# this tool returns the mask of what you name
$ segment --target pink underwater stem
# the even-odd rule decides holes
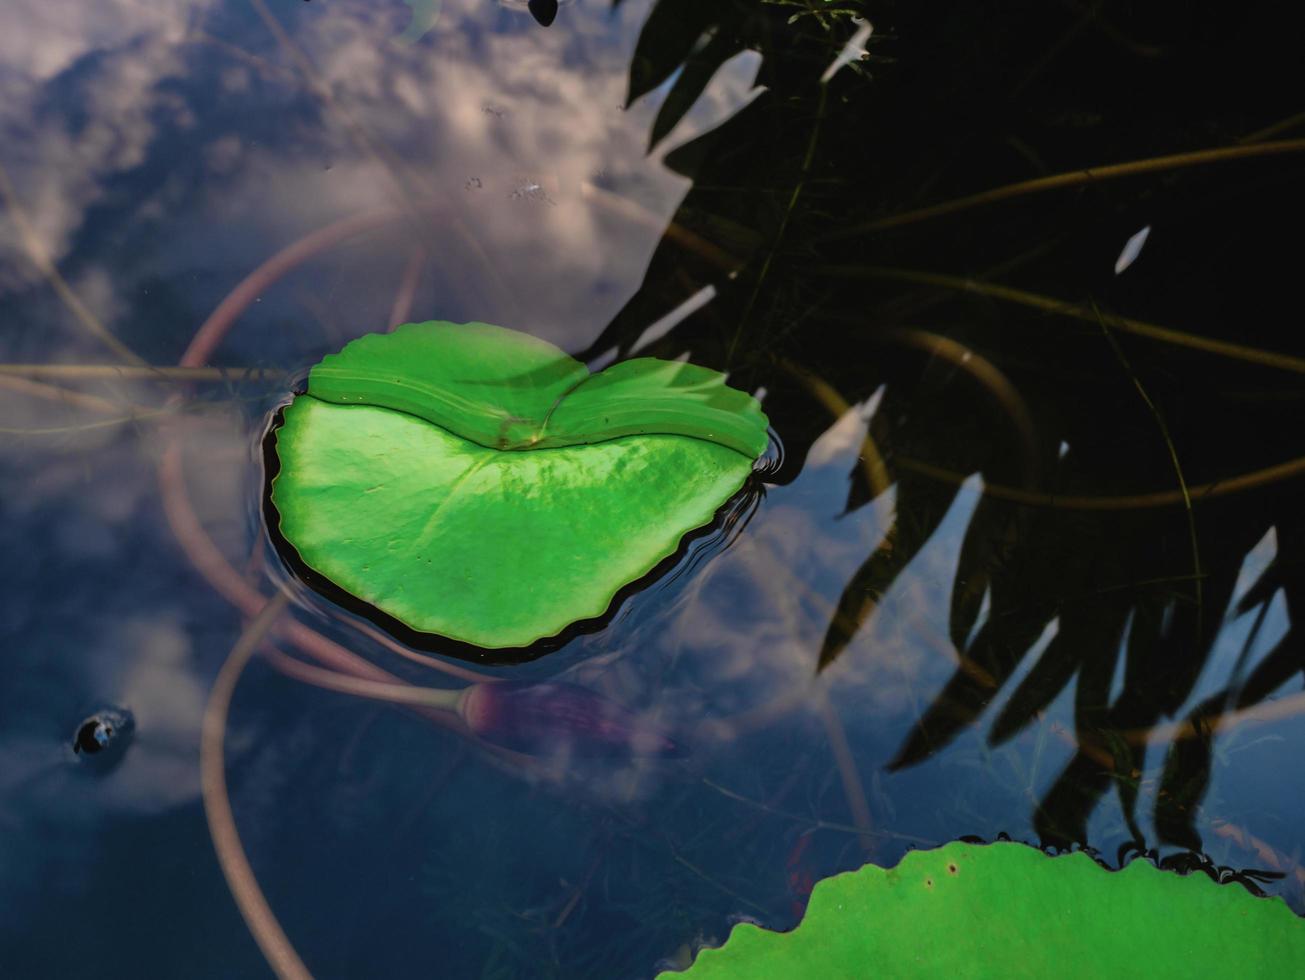
[[[353,236],[383,226],[405,216],[399,209],[381,209],[337,221],[281,249],[241,281],[219,304],[199,328],[178,363],[182,367],[204,367],[238,317],[264,291],[303,262]],[[201,525],[190,502],[183,473],[181,434],[175,422],[165,428],[166,445],[159,464],[158,477],[165,514],[175,535],[192,564],[220,594],[249,617],[257,616],[268,600],[245,580],[221,553]],[[371,682],[403,684],[407,683],[295,620],[282,620],[275,630],[303,653],[327,667],[353,677]],[[482,674],[424,657],[422,661],[463,679],[480,680]]]

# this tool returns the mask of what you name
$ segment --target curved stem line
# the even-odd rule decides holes
[[[985,481],[981,492],[987,495],[1029,505],[1094,511],[1150,508],[1185,504],[1185,497],[1180,489],[1128,495],[1101,496],[1042,493]],[[1187,487],[1188,495],[1194,503],[1204,499],[1246,490],[1305,474],[1305,455],[1286,462],[1213,482]],[[908,457],[898,456],[893,463],[896,467],[959,485],[966,481],[970,475]]]
[[[1247,724],[1262,724],[1299,716],[1305,712],[1305,691],[1244,708],[1226,712],[1206,719],[1201,730],[1190,720],[1177,721],[1147,729],[1134,729],[1122,733],[1128,741],[1140,745],[1168,740],[1179,740],[1207,735],[1211,737],[1219,733]]]
[[[58,385],[51,384],[0,371],[0,387],[31,396],[57,402],[102,414],[120,413],[125,410],[138,414],[157,412],[157,407],[128,401],[119,402]]]
[[[853,405],[831,384],[803,365],[781,356],[777,363],[797,380],[829,411],[835,423],[853,409]],[[882,455],[869,431],[869,420],[866,419],[867,430],[863,438],[859,458],[873,499],[877,499],[890,489],[892,482]]]
[[[182,382],[223,382],[280,380],[288,373],[279,369],[227,367],[188,367],[143,365],[83,364],[36,364],[0,363],[0,377],[57,378],[87,380],[113,379],[132,380],[141,379]]]
[[[839,716],[831,704],[826,687],[817,693],[817,710],[826,733],[840,777],[845,798],[859,832],[859,843],[866,854],[874,856],[874,824],[866,798],[856,759]]]
[[[886,339],[907,346],[914,347],[949,363],[967,374],[987,391],[1007,415],[1020,441],[1023,454],[1021,468],[1026,485],[1032,485],[1036,479],[1037,459],[1037,438],[1031,414],[1025,401],[1013,384],[996,365],[976,351],[953,339],[934,332],[917,328],[889,327],[882,332]]]
[[[175,423],[167,431],[164,451],[158,466],[158,479],[164,515],[183,551],[193,566],[219,594],[247,616],[256,617],[268,601],[227,560],[203,528],[191,504],[184,482],[180,438],[175,434]],[[402,684],[406,682],[296,620],[289,619],[277,625],[276,631],[305,654],[324,666],[348,676],[372,682]],[[467,680],[480,680],[480,675],[468,669],[431,660],[430,665]]]
[[[862,267],[826,267],[818,270],[819,274],[837,277],[883,279],[935,286],[982,295],[1094,323],[1102,322],[1116,329],[1157,341],[1295,373],[1305,373],[1305,358],[1213,339],[1122,316],[1102,314],[1082,305],[1003,285],[952,275],[889,267],[866,266]]]
[[[298,265],[326,249],[353,236],[399,219],[404,213],[397,209],[379,209],[336,221],[281,249],[242,280],[199,327],[178,364],[181,369],[201,370],[239,316],[266,289]],[[262,601],[213,545],[194,514],[185,490],[178,439],[171,439],[160,464],[160,483],[164,491],[165,513],[192,562],[222,594],[252,616]],[[397,681],[393,676],[301,624],[293,623],[283,631],[301,650],[320,662],[358,678],[379,682]],[[402,655],[461,679],[476,681],[489,679],[478,672],[415,654]],[[398,644],[382,640],[389,649],[398,651]]]
[[[204,367],[235,320],[260,294],[294,268],[315,255],[355,235],[381,227],[404,217],[404,212],[394,207],[370,211],[339,220],[305,236],[274,254],[240,282],[219,304],[197,330],[179,363],[179,367],[196,369]]]
[[[268,601],[240,637],[221,668],[211,690],[201,729],[201,785],[204,808],[218,861],[241,915],[272,970],[282,980],[311,980],[311,975],[282,929],[259,886],[239,838],[225,781],[224,737],[231,700],[241,674],[262,640],[285,609],[288,601],[283,592]]]
[[[171,410],[163,409],[134,414],[65,425],[30,428],[0,427],[0,434],[19,436],[46,436],[94,430],[145,421],[156,420],[172,414]]]
[[[388,683],[362,679],[307,664],[272,647],[266,654],[274,667],[279,671],[297,680],[326,690],[409,707],[418,707],[453,713],[457,713],[463,690],[431,688],[404,683]]]
[[[1094,302],[1093,309],[1097,314],[1104,335],[1121,365],[1156,422],[1171,461],[1182,497],[1189,534],[1189,540],[1193,564],[1193,587],[1196,606],[1195,625],[1195,638],[1198,649],[1204,635],[1203,571],[1195,516],[1191,496],[1177,451],[1164,416],[1150,396],[1118,341],[1110,330]]]
[[[727,364],[731,362],[738,344],[749,323],[751,315],[773,262],[784,239],[791,219],[810,173],[826,112],[828,87],[821,84],[817,112],[797,181],[791,193],[778,228],[765,257],[746,305],[740,317],[725,358]]]
[[[85,329],[126,361],[136,365],[145,365],[146,361],[109,331],[77,295],[58,270],[53,260],[47,253],[18,200],[16,191],[4,167],[0,164],[0,195],[11,215],[29,259],[48,281],[62,302]]]
[[[880,218],[821,236],[814,240],[820,243],[839,240],[931,219],[1006,200],[1056,190],[1138,175],[1219,163],[1260,156],[1305,152],[1305,138],[1264,143],[1254,143],[1181,153],[1077,170],[1010,184],[925,207]]]
[[[426,250],[420,245],[416,245],[412,249],[405,265],[387,323],[387,329],[390,333],[398,326],[408,320],[423,266],[426,260]]]

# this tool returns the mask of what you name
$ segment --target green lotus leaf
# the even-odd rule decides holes
[[[979,845],[955,842],[934,850],[911,852],[892,870],[871,865],[817,883],[803,921],[789,933],[771,932],[745,922],[735,926],[723,947],[701,950],[689,970],[659,976],[703,979],[904,977],[989,978],[1159,978],[1305,976],[1305,924],[1280,899],[1258,898],[1237,884],[1218,884],[1200,872],[1182,877],[1137,859],[1118,872],[1105,870],[1083,852],[1054,857],[1016,842]]]
[[[311,369],[307,391],[286,408],[274,441],[279,468],[271,489],[281,534],[308,568],[411,629],[493,649],[523,647],[606,611],[617,591],[642,577],[676,550],[683,535],[710,522],[721,505],[740,489],[767,443],[765,416],[753,397],[726,386],[723,374],[694,365],[644,358],[623,362],[595,375],[559,349],[529,335],[488,324],[429,322],[362,337]]]

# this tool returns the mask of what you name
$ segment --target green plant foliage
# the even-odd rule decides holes
[[[488,648],[522,647],[606,610],[615,594],[675,551],[684,533],[710,522],[718,508],[741,487],[766,445],[766,419],[753,397],[725,386],[723,374],[693,365],[645,358],[622,362],[596,375],[558,349],[526,334],[490,325],[430,322],[360,338],[310,372],[308,392],[288,406],[275,440],[280,469],[271,489],[282,533],[306,564],[348,592],[412,628]]]
[[[1201,873],[1181,877],[1138,859],[1116,873],[1102,868],[1083,852],[1054,857],[1016,842],[979,845],[956,842],[934,850],[911,852],[892,870],[871,865],[818,883],[803,921],[789,933],[774,933],[746,923],[737,925],[722,948],[702,950],[687,974],[697,980],[708,978],[1015,977],[1187,977],[1296,976],[1305,968],[1305,924],[1279,899],[1258,898],[1236,885],[1220,885]]]

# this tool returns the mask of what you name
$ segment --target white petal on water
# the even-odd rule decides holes
[[[857,19],[858,29],[848,41],[835,59],[820,77],[821,84],[827,82],[844,66],[863,57],[866,53],[864,45],[871,35],[874,27],[869,22]]]
[[[1138,258],[1151,230],[1149,224],[1129,238],[1117,259],[1114,268],[1115,274],[1119,275],[1129,267]]]
[[[682,321],[711,301],[717,295],[713,285],[709,284],[696,292],[674,309],[647,327],[630,350],[632,355],[662,337]]]

